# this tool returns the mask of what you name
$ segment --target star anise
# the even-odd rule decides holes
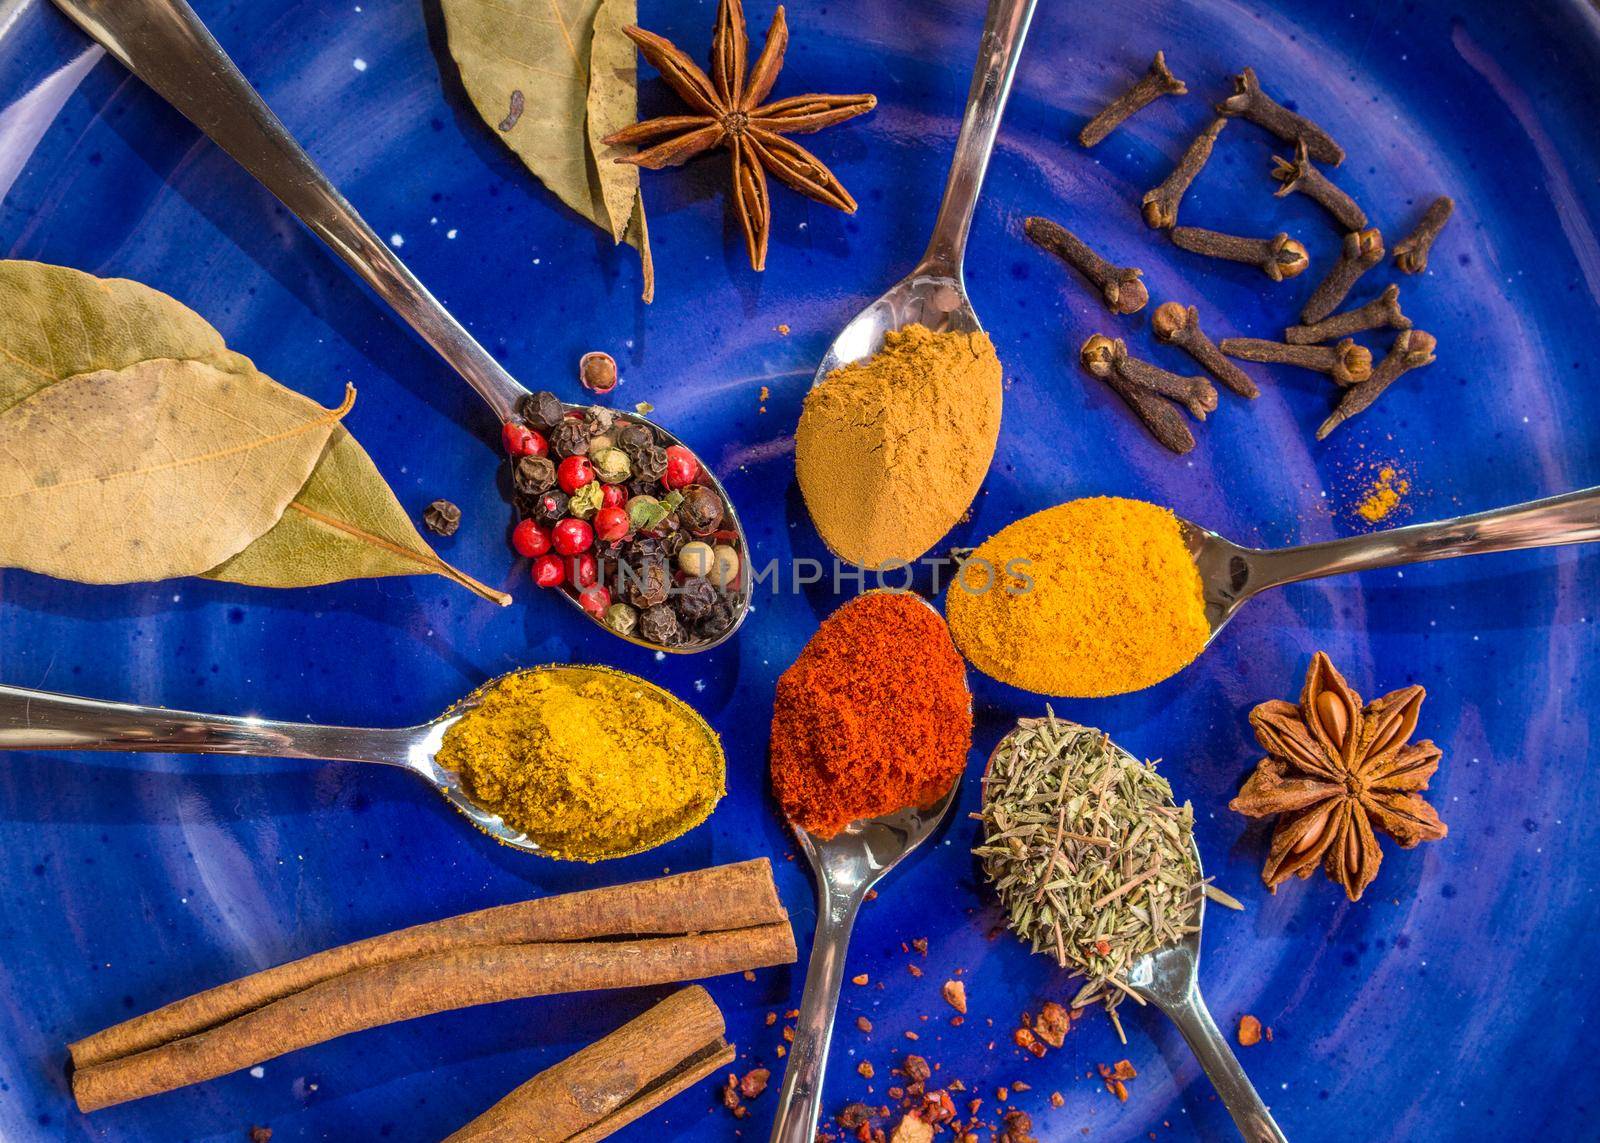
[[[632,145],[661,140],[644,150],[616,159],[650,169],[675,166],[721,145],[731,154],[734,208],[755,270],[763,270],[769,236],[771,210],[766,176],[769,172],[803,194],[852,214],[857,203],[821,160],[784,136],[813,132],[870,111],[876,104],[875,95],[800,95],[765,103],[781,70],[788,37],[783,6],[777,8],[762,51],[747,76],[748,39],[742,0],[721,0],[713,39],[710,77],[667,39],[637,27],[624,28],[645,58],[692,110],[693,114],[661,117],[640,122],[604,139],[607,145]]]
[[[1312,660],[1298,706],[1278,699],[1254,707],[1249,720],[1266,753],[1229,807],[1252,817],[1279,815],[1262,878],[1272,888],[1291,877],[1309,878],[1319,863],[1354,902],[1374,879],[1383,856],[1374,831],[1381,830],[1405,848],[1446,836],[1447,827],[1420,794],[1437,768],[1442,752],[1431,740],[1411,744],[1425,690],[1414,684],[1365,705],[1321,651]]]

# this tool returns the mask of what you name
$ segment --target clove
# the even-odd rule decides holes
[[[1346,389],[1337,407],[1316,431],[1316,439],[1322,440],[1341,424],[1370,407],[1394,381],[1410,370],[1431,364],[1435,359],[1436,340],[1433,335],[1417,329],[1406,329],[1398,334],[1390,350],[1374,369],[1367,380]]]
[[[1338,385],[1349,386],[1367,380],[1373,372],[1371,351],[1348,338],[1333,346],[1289,344],[1254,338],[1228,338],[1219,345],[1222,352],[1231,356],[1255,362],[1285,364],[1326,374]]]
[[[1285,340],[1292,344],[1305,345],[1316,344],[1385,326],[1397,329],[1409,329],[1412,323],[1403,313],[1398,302],[1399,286],[1391,284],[1387,286],[1379,297],[1358,308],[1326,318],[1316,324],[1291,326],[1285,332]]]
[[[1201,330],[1196,307],[1167,301],[1157,308],[1152,316],[1152,331],[1158,340],[1184,350],[1217,380],[1242,397],[1253,399],[1259,396],[1259,389],[1252,379],[1224,355],[1220,348]]]
[[[1308,267],[1309,259],[1304,246],[1283,232],[1270,239],[1258,239],[1236,236],[1194,227],[1175,226],[1169,232],[1173,242],[1181,248],[1203,255],[1256,265],[1276,283],[1298,275]]]
[[[1141,279],[1141,271],[1135,268],[1115,266],[1090,249],[1081,239],[1053,221],[1040,217],[1030,217],[1025,220],[1024,229],[1028,238],[1043,249],[1053,254],[1090,281],[1100,292],[1107,307],[1112,313],[1129,314],[1137,312],[1147,304],[1148,292]]]
[[[1247,67],[1233,78],[1235,93],[1217,106],[1218,113],[1225,116],[1244,118],[1286,141],[1304,140],[1310,155],[1319,162],[1334,166],[1340,165],[1345,157],[1344,149],[1323,129],[1312,121],[1284,107],[1262,91],[1253,68]]]
[[[1150,227],[1158,229],[1168,228],[1175,225],[1181,200],[1210,157],[1217,138],[1229,120],[1223,117],[1217,117],[1188,147],[1173,171],[1162,184],[1147,192],[1143,199],[1143,216]]]
[[[1196,419],[1202,420],[1218,406],[1216,390],[1206,378],[1180,376],[1128,356],[1124,341],[1097,334],[1084,341],[1079,358],[1086,371],[1107,383],[1128,405],[1161,444],[1180,455],[1191,451],[1196,444],[1193,435],[1171,402],[1181,403]]]
[[[1276,155],[1272,156],[1275,166],[1271,176],[1282,184],[1274,194],[1279,198],[1298,191],[1322,206],[1345,231],[1358,231],[1367,227],[1367,215],[1349,194],[1329,180],[1314,164],[1309,156],[1306,140],[1302,138],[1297,141],[1295,158],[1291,161]]]
[[[1339,259],[1313,293],[1301,311],[1302,324],[1316,324],[1332,314],[1343,301],[1359,278],[1382,259],[1385,251],[1381,234],[1376,227],[1348,233],[1343,242]]]
[[[1171,73],[1166,64],[1163,52],[1158,50],[1146,73],[1131,87],[1113,101],[1085,125],[1079,134],[1080,143],[1087,148],[1098,144],[1126,119],[1162,95],[1182,95],[1187,93],[1186,84]]]
[[[1408,274],[1421,273],[1426,269],[1431,246],[1453,213],[1453,200],[1448,196],[1441,196],[1432,202],[1413,231],[1396,245],[1393,252],[1397,268]]]

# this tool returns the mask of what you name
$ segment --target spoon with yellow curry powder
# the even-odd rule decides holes
[[[1249,598],[1272,587],[1343,573],[1386,568],[1459,556],[1600,541],[1600,491],[1597,487],[1533,502],[1332,541],[1276,550],[1243,547],[1151,503],[1112,497],[1086,498],[1046,509],[1008,525],[974,550],[949,588],[946,611],[957,646],[976,667],[1000,681],[1045,695],[1094,698],[1134,691],[1167,679],[1196,658]]]
[[[916,268],[847,323],[819,363],[796,433],[796,471],[807,508],[826,547],[841,560],[873,570],[915,562],[963,517],[987,473],[997,443],[1001,416],[1001,366],[968,298],[963,277],[964,254],[971,220],[1036,0],[991,0],[966,108],[944,194],[928,246]]]
[[[425,779],[475,826],[503,844],[554,858],[593,861],[642,852],[679,836],[703,822],[725,792],[725,760],[717,735],[688,705],[652,683],[607,667],[558,665],[513,672],[494,679],[430,722],[406,728],[336,727],[187,712],[89,699],[0,685],[0,749],[226,754],[368,762],[401,767]]]

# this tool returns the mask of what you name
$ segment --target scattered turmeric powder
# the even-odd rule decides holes
[[[1400,507],[1403,498],[1410,490],[1410,481],[1392,465],[1383,465],[1355,509],[1356,514],[1368,523],[1375,524],[1385,520]]]
[[[1176,517],[1166,508],[1131,499],[1096,497],[1068,502],[1013,522],[978,547],[948,590],[946,610],[955,644],[980,671],[1014,686],[1052,696],[1097,697],[1140,690],[1175,674],[1199,654],[1209,637],[1201,581]]]
[[[693,710],[676,697],[636,676],[602,667],[566,666],[512,673],[476,695],[476,702],[446,732],[437,756],[440,765],[459,774],[463,788],[476,801],[528,835],[549,856],[588,862],[640,852],[673,839],[704,821],[725,792],[725,759],[718,737]]]

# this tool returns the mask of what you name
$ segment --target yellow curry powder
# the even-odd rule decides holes
[[[1001,422],[1002,370],[991,340],[982,332],[936,332],[915,324],[887,333],[881,350],[869,358],[832,371],[807,395],[796,434],[796,474],[809,512],[826,545],[843,560],[870,569],[915,562],[961,519],[980,488],[994,454]]]
[[[1071,697],[1109,696],[1145,688],[1174,674],[1198,656],[1209,635],[1200,580],[1175,516],[1167,509],[1138,500],[1098,497],[1072,501],[1018,520],[983,542],[947,591],[948,620],[958,647],[976,667],[1000,681],[1041,694]]]
[[[662,689],[627,673],[592,667],[558,667],[509,675],[482,692],[480,703],[446,731],[437,761],[459,775],[463,788],[476,801],[528,835],[551,856],[588,862],[638,852],[671,840],[704,821],[725,792],[725,760],[718,737],[686,704]]]

